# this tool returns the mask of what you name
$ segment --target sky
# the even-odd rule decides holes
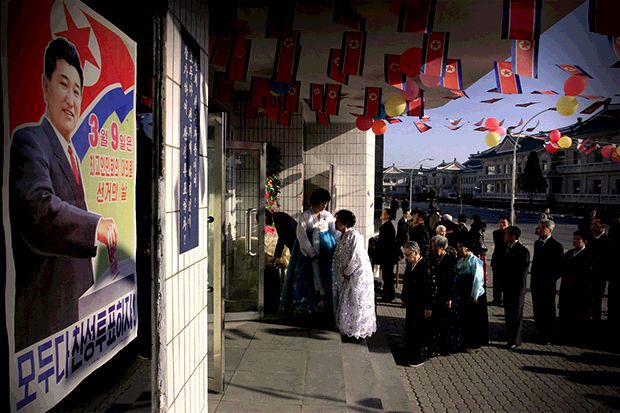
[[[521,77],[522,94],[512,95],[486,92],[496,87],[495,76],[492,66],[488,73],[465,90],[470,99],[464,97],[450,101],[442,107],[424,110],[431,118],[428,124],[433,129],[421,134],[413,123],[418,117],[400,117],[403,123],[389,125],[384,141],[384,166],[414,167],[424,158],[433,158],[434,161],[425,161],[421,164],[427,167],[436,165],[443,160],[465,162],[470,154],[487,149],[485,142],[485,132],[474,131],[474,124],[483,118],[494,117],[500,120],[505,119],[504,127],[517,124],[522,118],[526,121],[540,111],[555,106],[558,99],[563,93],[563,84],[569,76],[555,64],[578,65],[592,76],[583,95],[599,95],[605,98],[612,97],[612,103],[620,103],[620,86],[620,69],[609,68],[618,61],[607,36],[589,32],[587,19],[588,1],[584,3],[541,35],[539,52],[538,79]],[[563,116],[554,111],[545,113],[533,119],[528,127],[533,126],[541,120],[535,131],[546,131],[570,125],[576,122],[579,116],[585,120],[591,116],[578,113],[595,101],[578,97],[579,109],[575,115]],[[464,126],[456,131],[448,129],[449,119],[455,120],[460,118]],[[560,95],[548,95],[530,94],[535,90],[555,90]],[[516,107],[515,103],[540,102],[526,108]],[[479,102],[490,98],[504,98],[500,101],[492,104]],[[510,60],[510,48],[508,47],[506,60]]]

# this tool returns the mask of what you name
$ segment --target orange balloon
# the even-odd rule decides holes
[[[377,120],[373,122],[372,127],[372,131],[377,135],[383,135],[387,130],[387,124],[381,120]]]

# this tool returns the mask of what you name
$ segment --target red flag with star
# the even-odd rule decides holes
[[[275,80],[277,82],[292,83],[296,78],[296,77],[301,50],[300,39],[300,31],[291,31],[278,39],[277,43],[276,54],[273,71]]]
[[[310,86],[310,109],[314,111],[323,110],[323,94],[324,88],[323,84],[311,83]]]
[[[300,81],[297,81],[292,84],[288,94],[283,96],[284,103],[283,106],[285,111],[293,113],[298,111],[301,83]]]
[[[616,36],[620,36],[620,25],[618,25],[618,4],[616,0],[589,0],[588,22],[590,32],[606,35]]]
[[[512,40],[512,70],[518,75],[533,78],[537,78],[538,60],[538,54],[539,40],[518,40]]]
[[[329,84],[329,83],[325,85],[325,94],[324,98],[325,100],[323,106],[325,114],[337,116],[339,113],[339,105],[341,97],[341,93],[342,85],[338,84]]]
[[[511,62],[494,62],[494,67],[497,87],[499,93],[508,94],[518,94],[522,93],[520,81],[519,76],[515,74],[512,70],[512,66]]]
[[[399,89],[404,90],[406,82],[406,75],[401,71],[400,64],[400,55],[388,54],[384,54],[384,77],[386,83]]]
[[[273,102],[275,98],[271,93],[271,84],[270,79],[256,76],[251,76],[250,93],[250,106],[257,108],[265,108],[268,106],[274,106]]]
[[[342,57],[340,60],[339,72],[349,75],[362,75],[365,55],[366,41],[367,33],[359,31],[345,31],[343,35],[341,51],[342,51]]]
[[[379,115],[380,108],[382,95],[382,89],[377,87],[366,87],[365,91],[364,106],[364,116],[370,118],[375,117]]]
[[[425,34],[424,37],[422,51],[422,56],[421,73],[438,78],[443,77],[448,50],[449,36],[449,32],[434,32],[429,34]]]
[[[463,84],[461,66],[461,59],[447,59],[446,62],[444,72],[445,73],[441,81],[441,85],[446,88],[453,90],[464,90]]]
[[[406,108],[405,113],[406,111],[407,116],[417,116],[421,118],[424,117],[424,91],[420,90],[418,97],[416,99],[406,102]]]
[[[502,27],[501,39],[518,39],[531,40],[538,39],[540,35],[542,0],[503,0]]]
[[[432,31],[437,4],[437,0],[405,0],[400,2],[400,8],[398,14],[397,32],[406,32],[429,33]]]
[[[330,122],[330,116],[327,114],[319,110],[317,110],[316,112],[315,110],[316,123],[322,125],[329,124]]]
[[[327,77],[339,83],[347,85],[350,76],[341,72],[340,71],[341,50],[332,48],[330,50],[328,63],[327,68]]]

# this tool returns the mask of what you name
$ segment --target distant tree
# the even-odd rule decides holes
[[[544,193],[548,185],[543,175],[540,165],[538,156],[535,151],[531,151],[528,156],[524,169],[517,177],[517,187],[523,192],[528,194],[531,203],[535,194]]]

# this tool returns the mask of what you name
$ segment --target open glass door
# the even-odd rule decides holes
[[[223,333],[224,323],[223,303],[222,299],[224,266],[222,258],[223,242],[223,221],[222,216],[223,196],[223,146],[226,123],[226,113],[210,113],[208,116],[207,165],[208,216],[207,240],[208,256],[207,264],[208,272],[207,306],[208,316],[208,386],[210,391],[219,392],[223,391],[224,371],[224,337]]]
[[[225,271],[224,294],[226,320],[244,320],[260,318],[263,314],[264,225],[266,148],[265,144],[231,141],[226,141],[225,157],[224,230],[223,236],[225,244],[224,253]]]

